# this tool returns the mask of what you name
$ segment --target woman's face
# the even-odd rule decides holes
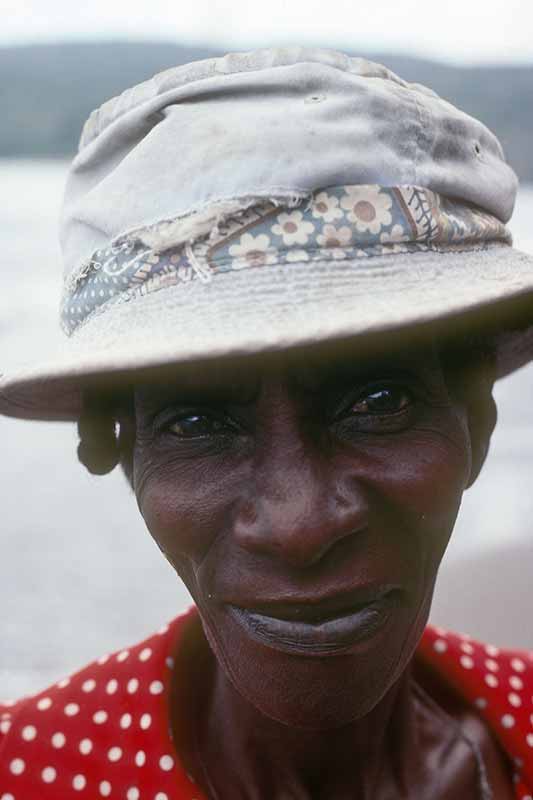
[[[264,714],[290,725],[319,729],[344,724],[367,714],[401,675],[413,654],[427,620],[438,565],[449,540],[463,492],[472,477],[472,450],[467,409],[449,390],[436,352],[430,348],[412,354],[392,353],[386,358],[278,357],[246,366],[205,370],[137,388],[135,398],[137,436],[134,453],[134,486],[140,510],[153,538],[185,582],[199,609],[206,634],[221,667],[241,694]]]

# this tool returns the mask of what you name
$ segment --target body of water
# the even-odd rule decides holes
[[[128,487],[120,473],[93,479],[77,464],[75,430],[71,425],[22,422],[0,418],[0,449],[1,522],[0,597],[3,609],[0,654],[0,696],[9,697],[36,690],[94,657],[143,637],[190,603],[187,593],[149,538]],[[476,486],[466,494],[457,527],[441,573],[433,610],[433,621],[502,643],[533,647],[530,587],[533,575],[533,370],[530,366],[497,386],[500,419],[488,463]],[[57,220],[66,167],[65,162],[0,161],[0,181],[5,207],[0,224],[3,287],[0,296],[0,368],[6,372],[11,365],[44,357],[60,336],[56,317],[60,287],[60,258],[57,240]],[[533,189],[524,188],[520,195],[512,227],[518,247],[533,252]]]

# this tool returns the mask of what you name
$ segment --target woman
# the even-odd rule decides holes
[[[1,799],[116,797],[134,799],[225,798],[530,798],[533,784],[533,654],[506,651],[426,626],[435,579],[465,490],[474,482],[484,462],[496,418],[493,381],[533,358],[533,259],[512,249],[505,225],[512,212],[517,183],[492,133],[423,87],[407,84],[380,66],[327,51],[292,48],[228,56],[167,71],[103,106],[87,123],[67,184],[62,240],[66,264],[62,319],[70,344],[52,363],[6,378],[0,386],[1,410],[14,416],[79,420],[79,458],[92,472],[105,473],[121,462],[151,536],[190,590],[197,607],[141,644],[99,660],[65,681],[3,710],[0,779]]]

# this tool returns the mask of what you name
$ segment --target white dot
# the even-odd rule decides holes
[[[503,727],[508,728],[510,728],[514,726],[515,722],[515,720],[513,716],[509,714],[504,714],[501,720]]]
[[[485,665],[487,669],[493,672],[495,672],[499,670],[499,666],[497,662],[492,659],[488,659],[485,661]]]
[[[462,655],[460,659],[460,663],[465,669],[469,669],[473,668],[474,664],[473,660],[470,656],[466,655]]]
[[[174,659],[171,657],[167,657],[166,660],[166,664],[169,669],[172,669],[174,665]]]
[[[78,774],[74,776],[72,783],[74,789],[78,791],[83,790],[86,785],[86,780],[85,776],[81,774]]]
[[[119,662],[124,662],[129,656],[129,651],[127,650],[123,650],[117,655],[116,660]]]
[[[128,789],[126,797],[127,797],[127,800],[139,800],[140,794],[139,790],[135,787],[132,787]]]
[[[98,710],[93,716],[93,721],[97,724],[102,724],[106,722],[108,718],[108,716],[107,712],[103,710]]]
[[[150,727],[151,723],[151,715],[147,713],[146,713],[141,716],[140,723],[140,727],[144,730],[148,729]]]
[[[116,746],[109,749],[107,756],[108,754],[108,759],[113,762],[119,761],[122,756],[122,749]]]
[[[475,699],[475,704],[478,708],[482,709],[486,708],[488,704],[486,699],[482,697]]]
[[[51,738],[51,742],[54,748],[59,749],[65,745],[66,739],[65,735],[61,732],[55,732]]]
[[[485,676],[485,681],[487,685],[493,688],[497,687],[499,683],[498,679],[494,674],[490,673],[486,675]]]
[[[10,765],[10,769],[11,773],[15,775],[19,775],[23,773],[25,769],[25,763],[21,758],[16,758],[11,761]]]
[[[0,732],[4,734],[8,733],[10,729],[12,724],[10,720],[6,718],[1,721],[0,722]]]
[[[107,654],[99,658],[97,662],[100,665],[102,665],[106,663],[109,659],[109,655]]]
[[[523,672],[525,669],[525,665],[524,663],[521,659],[515,658],[511,660],[511,666],[514,671],[519,672]]]
[[[473,654],[474,652],[474,648],[470,643],[466,642],[462,642],[460,646],[460,649],[464,652],[468,654]]]
[[[170,625],[166,624],[159,629],[158,633],[159,635],[163,635],[168,632],[169,628],[169,626]]]
[[[82,685],[82,691],[86,693],[92,692],[95,689],[96,685],[96,681],[93,679],[87,679]]]
[[[52,705],[52,700],[48,697],[42,697],[37,703],[37,708],[42,711],[42,710],[46,710],[50,708]]]
[[[135,762],[137,766],[142,767],[146,762],[146,755],[144,751],[141,750],[136,753],[135,758]]]
[[[137,678],[132,678],[128,681],[127,686],[127,693],[132,694],[136,692],[139,686],[139,682]]]
[[[155,695],[160,694],[163,692],[164,688],[163,683],[158,680],[154,680],[150,685],[149,690],[151,694]]]
[[[108,797],[111,793],[111,788],[112,790],[111,784],[107,781],[102,781],[99,787],[100,795],[104,797]]]
[[[126,729],[130,727],[132,721],[132,717],[130,713],[127,713],[123,714],[120,720],[120,726],[122,729]]]
[[[15,800],[14,796],[10,793],[4,793],[0,798],[0,800]]]
[[[446,641],[442,639],[438,639],[434,642],[433,646],[434,650],[439,653],[442,653],[446,651],[448,646]]]
[[[110,695],[114,694],[117,690],[118,686],[118,682],[116,679],[112,679],[107,683],[106,688],[106,693]]]
[[[521,706],[522,701],[518,694],[514,693],[510,693],[508,696],[509,703],[514,707],[517,707]]]
[[[21,734],[23,739],[28,742],[33,740],[36,738],[37,732],[36,728],[32,725],[28,725],[23,728]]]
[[[523,681],[518,676],[514,675],[509,678],[509,682],[512,688],[516,690],[520,690],[523,689]]]
[[[173,758],[169,755],[164,755],[159,759],[159,764],[162,770],[167,771],[171,770],[173,768],[174,764]]]
[[[42,780],[46,783],[52,783],[56,779],[57,775],[56,770],[50,766],[43,769],[41,774]]]
[[[64,713],[68,716],[74,716],[78,714],[80,709],[79,705],[75,703],[69,703],[64,709]]]
[[[528,734],[526,738],[527,744],[531,747],[533,748],[533,734]]]
[[[490,656],[494,657],[498,656],[500,652],[499,648],[494,646],[495,645],[487,644],[485,648],[486,653]]]
[[[149,648],[145,648],[140,652],[139,656],[139,660],[144,662],[146,661],[150,658],[152,654],[152,650]]]
[[[68,678],[64,678],[55,685],[59,688],[63,688],[67,687],[70,683],[70,679]]]
[[[92,750],[93,748],[93,744],[91,740],[87,738],[84,739],[79,742],[79,749],[81,754],[85,755],[89,754]]]
[[[155,797],[154,800],[168,800],[168,796],[166,793],[162,792],[158,792]]]

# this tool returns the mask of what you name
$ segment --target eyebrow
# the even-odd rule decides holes
[[[356,381],[371,379],[372,375],[382,370],[400,372],[413,372],[413,362],[425,372],[432,372],[435,365],[433,348],[402,347],[392,352],[390,350],[364,354],[359,351],[288,353],[279,358],[274,355],[259,363],[243,363],[236,365],[214,363],[205,367],[200,375],[198,368],[191,370],[186,369],[175,372],[167,377],[142,383],[135,387],[135,394],[141,398],[141,408],[149,410],[154,406],[179,402],[228,403],[239,406],[251,405],[260,394],[263,376],[273,369],[278,374],[283,373],[291,385],[312,394],[319,394]]]
[[[175,379],[164,384],[149,384],[136,387],[136,394],[140,399],[143,408],[163,403],[170,403],[178,401],[227,402],[237,405],[247,405],[253,402],[259,394],[261,382],[257,380],[253,381],[248,378],[244,381],[242,376],[236,376],[217,381],[186,380]]]

